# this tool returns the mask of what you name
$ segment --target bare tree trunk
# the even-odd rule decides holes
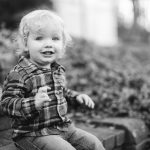
[[[139,0],[131,0],[133,4],[133,8],[134,18],[133,28],[136,28],[134,29],[138,28],[138,20],[140,15],[140,11]]]

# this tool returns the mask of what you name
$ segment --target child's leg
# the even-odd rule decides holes
[[[34,137],[27,137],[20,140],[17,140],[16,143],[18,146],[20,150],[76,150],[73,146],[58,135],[48,135],[50,136]]]
[[[89,150],[105,150],[105,149],[102,144],[100,140],[95,136],[85,131],[78,128],[74,127],[70,133],[71,136],[70,137],[68,140],[76,149],[77,150],[84,150],[82,149]]]

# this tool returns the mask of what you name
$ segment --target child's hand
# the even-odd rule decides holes
[[[41,106],[42,106],[44,102],[48,101],[52,101],[51,100],[48,95],[47,93],[47,89],[49,89],[49,87],[47,86],[43,86],[45,87],[40,87],[37,94],[35,96],[35,104],[37,108],[41,108]]]
[[[94,104],[93,100],[87,95],[85,94],[81,94],[77,96],[76,100],[81,104],[83,103],[90,108],[92,108],[93,109],[95,104]]]

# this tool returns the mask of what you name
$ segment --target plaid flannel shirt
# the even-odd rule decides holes
[[[67,89],[65,83],[65,77],[64,75],[65,71],[64,67],[55,62],[51,64],[51,69],[45,69],[39,68],[35,65],[30,62],[27,58],[23,57],[19,60],[17,65],[11,70],[6,79],[4,83],[3,91],[1,101],[2,108],[4,112],[8,115],[12,117],[12,127],[14,130],[13,135],[13,139],[21,135],[26,136],[35,136],[50,135],[50,127],[61,124],[69,123],[70,119],[66,116],[67,110],[67,100],[74,101],[78,93],[74,91]],[[34,97],[38,91],[39,88],[44,86],[49,86],[48,95],[51,100],[50,102],[45,102],[43,105],[41,110],[36,109],[35,101]]]

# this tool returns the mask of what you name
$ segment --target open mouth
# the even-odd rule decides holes
[[[43,53],[41,54],[48,55],[53,55],[55,53],[52,51],[45,51],[40,53]]]

